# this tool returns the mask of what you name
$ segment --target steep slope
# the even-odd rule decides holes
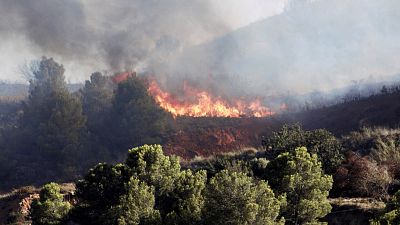
[[[302,92],[317,90],[328,90],[350,84],[352,81],[394,74],[400,71],[400,65],[397,57],[400,52],[400,24],[396,22],[400,20],[400,2],[393,0],[372,1],[362,0],[343,1],[339,0],[317,0],[310,3],[297,4],[281,14],[244,27],[211,42],[193,48],[183,53],[183,56],[172,63],[170,70],[174,77],[178,74],[191,78],[195,81],[206,80],[211,73],[220,79],[219,88],[220,92],[229,92],[234,94],[243,93],[258,95],[271,95],[275,93]]]
[[[395,93],[380,94],[331,106],[307,111],[287,116],[286,116],[285,120],[291,122],[301,122],[306,129],[324,128],[329,130],[338,135],[347,133],[353,130],[356,130],[362,127],[369,127],[384,126],[394,128],[398,128],[400,123],[400,92],[393,92]]]

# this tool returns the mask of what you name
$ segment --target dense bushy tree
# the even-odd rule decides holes
[[[98,72],[91,74],[90,80],[85,82],[85,85],[80,92],[82,101],[84,115],[87,117],[87,121],[86,125],[88,132],[85,149],[92,149],[90,158],[90,162],[107,161],[113,160],[112,147],[112,143],[108,121],[110,120],[110,116],[114,91],[116,85],[114,84],[109,76],[105,76]]]
[[[103,76],[100,72],[96,72],[91,75],[90,80],[85,82],[85,85],[81,91],[83,108],[83,112],[87,117],[87,126],[90,131],[96,133],[103,131],[107,117],[108,117],[112,106],[112,101],[115,85],[109,76]]]
[[[242,173],[230,172],[226,170],[223,170],[210,180],[205,195],[206,199],[204,213],[205,224],[226,225],[246,225],[284,224],[284,220],[278,218],[281,202],[277,199],[267,183],[263,181],[257,183],[250,177]]]
[[[121,196],[119,205],[111,210],[110,217],[116,218],[116,221],[111,222],[110,224],[113,224],[113,222],[119,225],[130,225],[147,224],[152,225],[161,224],[161,218],[158,210],[153,209],[155,205],[154,188],[150,187],[136,178],[131,178],[126,187],[127,193]]]
[[[277,158],[269,163],[266,169],[267,178],[272,188],[278,193],[286,193],[287,199],[287,205],[283,212],[283,214],[288,224],[305,224],[310,223],[317,224],[318,219],[323,217],[331,211],[331,207],[328,201],[329,190],[332,188],[332,177],[324,174],[319,161],[315,154],[309,154],[306,148],[302,147],[303,148],[296,148],[294,152],[288,152],[280,154]]]
[[[156,207],[160,212],[166,224],[197,224],[201,218],[201,211],[204,201],[202,193],[205,187],[206,175],[205,171],[199,171],[193,174],[190,170],[185,171],[181,171],[181,169],[178,158],[163,155],[161,146],[157,145],[146,145],[130,150],[126,163],[132,170],[133,174],[148,185],[155,187]]]
[[[178,177],[180,172],[180,168],[179,159],[174,156],[164,156],[161,146],[157,145],[145,145],[143,146],[134,148],[129,151],[128,157],[126,161],[127,166],[131,168],[133,172],[140,180],[144,181],[148,184],[154,186],[159,194],[162,195],[167,192],[172,191],[174,186],[174,182]]]
[[[145,145],[130,150],[125,164],[109,165],[103,163],[96,166],[80,181],[76,185],[76,195],[78,202],[71,215],[72,220],[81,224],[94,225],[168,224],[173,225],[230,224],[284,224],[286,216],[288,224],[319,224],[318,219],[326,215],[332,209],[327,200],[328,193],[332,185],[332,177],[323,174],[320,163],[315,154],[310,155],[305,148],[299,148],[291,153],[283,153],[276,159],[264,165],[262,158],[253,158],[252,160],[260,161],[272,188],[264,181],[253,178],[246,173],[225,169],[217,173],[207,181],[207,173],[203,170],[198,170],[194,173],[191,169],[182,170],[178,158],[173,156],[165,156],[160,145]]]
[[[113,166],[105,164],[100,164],[93,169],[89,171],[85,178],[77,183],[77,196],[80,200],[74,212],[74,219],[83,224],[134,224],[138,221],[143,221],[139,224],[152,224],[158,221],[164,224],[200,224],[202,217],[202,211],[204,203],[203,192],[205,188],[206,179],[206,174],[203,170],[195,173],[189,170],[181,170],[178,158],[165,156],[160,145],[146,145],[130,150],[126,163]],[[143,189],[143,192],[138,193],[138,189]]]
[[[33,225],[57,225],[62,223],[66,218],[68,214],[71,207],[70,203],[63,201],[63,197],[60,191],[60,186],[55,183],[46,184],[40,192],[40,198],[33,201],[31,208],[31,212],[32,222]]]
[[[64,78],[64,70],[63,66],[57,63],[52,59],[43,58],[37,71],[33,71],[34,77],[30,84],[29,99],[25,102],[23,119],[22,120],[22,127],[31,129],[29,130],[37,138],[41,139],[38,144],[42,147],[55,148],[62,149],[65,145],[78,142],[80,131],[84,125],[86,119],[82,115],[82,107],[79,99],[69,93]],[[58,145],[46,145],[46,142],[53,142]]]
[[[279,154],[287,151],[292,152],[299,147],[305,147],[312,153],[316,154],[321,162],[326,173],[334,173],[337,167],[341,163],[344,158],[340,141],[329,132],[323,129],[319,129],[311,131],[304,131],[298,123],[293,125],[284,125],[283,128],[266,139],[263,142],[268,151],[272,153],[273,157],[277,156]]]
[[[130,179],[131,175],[129,168],[122,164],[118,164],[114,166],[102,163],[90,170],[83,180],[78,181],[76,185],[77,189],[76,194],[80,201],[74,213],[75,219],[83,224],[110,224],[108,219],[110,213],[109,209],[118,205],[122,195],[127,194],[126,185]]]
[[[202,217],[202,212],[204,204],[204,198],[203,194],[205,187],[206,179],[206,175],[205,171],[201,171],[194,173],[190,170],[186,170],[181,172],[175,181],[175,186],[172,192],[168,193],[168,195],[161,198],[162,203],[160,208],[166,209],[170,208],[169,212],[166,216],[164,223],[167,224],[178,224],[182,225],[189,224],[200,224]]]
[[[153,98],[148,93],[143,81],[136,77],[130,77],[126,80],[118,84],[113,102],[110,126],[113,132],[112,133],[114,145],[118,147],[118,149],[126,149],[145,144],[150,144],[161,143],[165,131],[167,127],[167,113],[157,105]]]
[[[21,140],[25,140],[17,147],[25,156],[29,156],[31,161],[39,160],[42,165],[36,165],[34,169],[42,168],[45,169],[39,173],[46,178],[46,172],[53,170],[58,173],[57,177],[67,178],[76,174],[76,165],[73,163],[77,157],[83,155],[79,152],[80,140],[85,128],[85,118],[82,114],[82,106],[79,98],[69,93],[64,78],[64,70],[63,66],[57,63],[52,59],[42,58],[36,71],[32,71],[34,77],[30,82],[30,87],[29,96],[23,107],[23,116],[21,122]]]

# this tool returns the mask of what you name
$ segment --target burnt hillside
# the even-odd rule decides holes
[[[395,91],[390,93],[382,93],[359,99],[356,99],[331,106],[306,111],[288,116],[284,116],[286,121],[302,123],[305,129],[311,129],[324,128],[338,135],[344,134],[362,127],[372,127],[383,126],[393,128],[397,128],[400,121],[400,91]]]
[[[174,122],[174,130],[173,134],[168,136],[166,143],[163,145],[165,153],[169,155],[178,155],[183,158],[188,159],[198,156],[202,156],[206,157],[220,153],[236,151],[246,147],[252,147],[256,148],[261,147],[262,138],[271,134],[271,132],[278,130],[284,123],[274,117],[254,118],[256,117],[231,118],[209,117],[178,117]]]

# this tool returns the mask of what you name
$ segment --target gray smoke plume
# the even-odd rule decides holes
[[[110,69],[115,70],[135,69],[135,67],[146,64],[150,57],[163,57],[167,54],[174,53],[184,46],[198,43],[217,34],[222,34],[230,29],[227,25],[210,7],[210,1],[198,0],[187,1],[183,0],[127,0],[103,1],[89,0],[85,1],[73,0],[0,0],[0,35],[2,39],[13,38],[13,36],[23,36],[42,51],[51,55],[58,55],[67,60],[72,60],[79,63],[107,64]]]
[[[370,77],[379,80],[400,72],[399,54],[400,50],[400,1],[396,0],[290,0],[269,0],[273,2],[287,2],[286,9],[273,16],[231,32],[232,26],[230,20],[234,19],[215,10],[215,0],[116,0],[110,1],[80,0],[0,0],[0,36],[5,43],[15,41],[28,41],[30,52],[40,52],[48,56],[59,57],[62,63],[76,67],[89,65],[94,71],[103,68],[113,71],[130,70],[143,71],[156,76],[163,86],[176,91],[185,79],[203,88],[210,89],[222,95],[244,96],[242,95],[273,96],[288,92],[306,92],[316,90],[328,90],[345,86],[359,80],[364,80]],[[26,51],[22,48],[15,51]]]
[[[324,91],[340,88],[361,80],[376,80],[381,81],[399,73],[400,69],[399,57],[400,51],[400,1],[394,0],[353,0],[349,1],[337,0],[318,0],[314,1],[302,0],[292,0],[283,13],[239,29],[213,41],[187,50],[166,67],[174,77],[178,76],[187,77],[194,80],[204,80],[211,73],[222,81],[218,84],[233,83],[225,87],[221,85],[215,88],[229,94],[276,95],[287,92],[298,93],[304,93],[315,90]],[[159,67],[165,72],[165,67]]]

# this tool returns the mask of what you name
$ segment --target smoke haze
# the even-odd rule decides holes
[[[295,1],[287,7],[283,13],[239,29],[213,41],[187,50],[174,63],[170,63],[169,74],[185,76],[191,74],[190,78],[194,80],[205,80],[194,76],[192,71],[196,71],[199,77],[208,77],[211,72],[223,81],[233,82],[225,91],[233,90],[240,95],[244,93],[258,95],[263,94],[268,95],[281,94],[286,92],[301,93],[318,90],[326,91],[344,87],[360,80],[379,81],[390,79],[400,72],[399,56],[400,52],[400,22],[400,2],[393,0],[374,1],[370,0],[354,0],[350,1],[334,0],[321,0],[312,2],[306,1]]]
[[[105,69],[113,71],[130,70],[139,70],[147,68],[150,61],[158,61],[177,53],[187,46],[198,44],[224,34],[234,28],[275,13],[284,6],[282,0],[271,1],[267,4],[259,0],[252,0],[240,5],[239,1],[229,1],[223,0],[215,3],[211,0],[194,0],[190,1],[180,0],[136,0],[96,1],[63,0],[59,1],[47,0],[0,0],[0,34],[3,44],[0,48],[3,52],[14,53],[20,50],[25,58],[39,57],[43,54],[57,58],[67,67],[67,71],[90,70],[98,70]],[[265,9],[249,17],[250,13],[244,13],[245,16],[241,19],[235,16],[239,6],[247,6],[249,11],[260,4],[264,5],[258,9]],[[13,80],[13,77],[7,76],[7,80]],[[19,46],[11,50],[9,46]],[[9,62],[5,58],[3,62]]]
[[[399,55],[400,51],[400,2],[396,0],[354,0],[350,1],[336,0],[294,0],[290,1],[280,0],[269,1],[255,0],[248,1],[176,0],[121,0],[113,1],[45,0],[0,0],[0,11],[1,61],[3,65],[17,64],[16,58],[32,59],[45,55],[53,57],[65,65],[68,79],[79,81],[87,79],[91,72],[98,70],[108,70],[112,72],[124,70],[133,70],[155,74],[162,85],[174,90],[183,78],[224,94],[269,96],[288,92],[304,92],[316,90],[326,90],[342,87],[356,80],[371,79],[384,79],[400,71]],[[15,80],[14,73],[0,70],[0,79]],[[259,22],[248,25],[259,18]]]

